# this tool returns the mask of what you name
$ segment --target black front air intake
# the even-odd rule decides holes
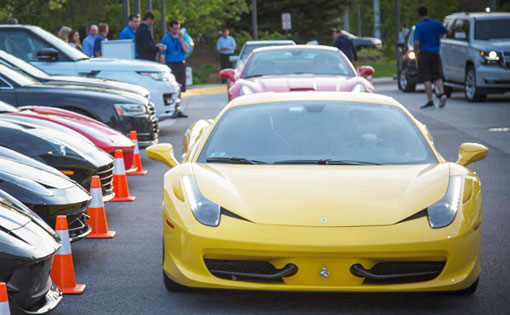
[[[419,282],[431,280],[437,277],[444,268],[445,262],[435,262],[425,261],[418,262],[383,262],[375,264],[372,268],[366,269],[360,264],[356,264],[351,266],[350,270],[353,275],[364,278],[364,284],[397,284]]]
[[[288,264],[281,269],[275,268],[271,263],[264,261],[253,261],[231,260],[205,259],[206,266],[213,275],[223,279],[232,280],[253,282],[272,283],[283,283],[283,277],[287,277],[296,274],[298,269],[296,265],[292,264]]]

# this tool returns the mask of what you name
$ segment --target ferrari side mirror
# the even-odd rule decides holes
[[[154,160],[159,161],[167,165],[172,168],[180,164],[176,159],[174,155],[174,150],[172,145],[167,143],[162,143],[160,144],[153,145],[146,148],[146,153],[149,158]]]
[[[235,71],[234,69],[225,69],[220,71],[220,76],[223,78],[228,79],[232,81],[235,81],[234,75]]]
[[[359,72],[360,76],[365,77],[371,76],[375,71],[372,66],[361,66],[359,70]]]
[[[483,145],[475,143],[464,143],[459,147],[458,160],[455,162],[460,165],[465,166],[480,160],[486,157],[488,153],[488,148]]]

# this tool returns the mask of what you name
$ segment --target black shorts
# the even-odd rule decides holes
[[[418,77],[421,82],[430,81],[434,81],[443,78],[442,72],[442,68],[440,55],[425,51],[420,51],[418,54]]]
[[[182,62],[167,62],[168,67],[170,68],[175,77],[177,82],[180,83],[181,87],[181,92],[185,92],[186,90],[186,67],[184,63]]]

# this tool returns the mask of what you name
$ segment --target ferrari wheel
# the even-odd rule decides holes
[[[471,295],[475,293],[477,289],[479,281],[479,277],[470,287],[458,291],[455,293],[462,295]]]

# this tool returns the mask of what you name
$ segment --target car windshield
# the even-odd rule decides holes
[[[286,42],[284,43],[270,43],[248,44],[243,47],[240,58],[241,59],[243,60],[247,58],[250,53],[255,49],[263,47],[277,46],[290,45],[294,45],[290,42]]]
[[[62,52],[66,55],[72,60],[75,61],[85,59],[89,59],[89,57],[79,50],[73,47],[67,43],[56,36],[38,27],[33,27],[33,31],[45,40],[53,45],[58,51]]]
[[[510,39],[510,17],[505,19],[477,20],[475,24],[475,39],[480,40],[488,40],[495,39],[493,40],[504,39]]]
[[[10,54],[2,52],[0,55],[0,63],[1,63],[12,68],[16,68],[21,71],[30,76],[34,76],[40,78],[48,78],[49,76],[47,73],[36,67]]]
[[[252,54],[248,60],[244,71],[242,77],[247,78],[259,76],[276,75],[304,74],[325,75],[356,76],[355,75],[348,60],[337,51],[322,49],[298,49],[292,48],[286,49],[282,49],[256,52]]]
[[[220,119],[208,139],[196,162],[205,163],[210,162],[244,164],[306,164],[347,165],[427,164],[438,162],[424,138],[407,114],[395,107],[371,104],[324,101],[312,102],[289,102],[262,104],[235,107],[226,112]]]
[[[40,84],[41,83],[37,80],[23,73],[22,71],[15,68],[8,67],[0,64],[0,74],[4,76],[17,83],[18,85],[23,86],[38,84]]]

